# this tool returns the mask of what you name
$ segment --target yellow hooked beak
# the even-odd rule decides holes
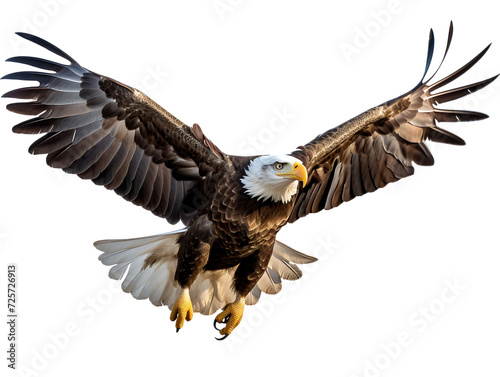
[[[295,162],[293,166],[293,168],[291,172],[276,173],[277,176],[280,176],[285,178],[294,179],[301,181],[303,184],[303,188],[306,185],[308,177],[306,168],[301,164],[297,162]]]

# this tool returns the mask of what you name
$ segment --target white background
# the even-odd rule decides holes
[[[319,374],[333,376],[462,376],[499,375],[500,341],[499,251],[498,140],[500,136],[499,82],[486,91],[456,105],[489,114],[491,118],[480,122],[444,125],[467,141],[467,147],[429,144],[437,163],[432,167],[418,167],[414,176],[330,211],[308,217],[282,230],[278,239],[321,260],[305,267],[303,280],[287,283],[279,296],[264,296],[256,307],[247,307],[242,325],[225,342],[214,341],[213,317],[198,315],[176,335],[167,308],[157,308],[117,290],[118,285],[110,280],[91,243],[97,239],[143,236],[179,229],[101,188],[47,167],[42,156],[29,156],[26,148],[37,138],[10,133],[12,126],[28,118],[2,111],[0,133],[0,241],[1,257],[0,292],[6,292],[6,270],[9,263],[18,264],[18,364],[29,376],[148,375],[199,374],[206,376],[230,374],[244,376],[284,374],[291,376]],[[418,82],[424,68],[429,28],[436,32],[436,67],[445,46],[449,20],[455,21],[454,40],[440,77],[463,65],[491,41],[494,45],[484,59],[457,84],[463,85],[500,73],[500,37],[497,6],[491,1],[477,0],[465,6],[456,1],[360,1],[344,3],[321,1],[119,1],[26,0],[2,2],[0,39],[2,60],[17,55],[53,56],[13,35],[15,31],[30,31],[56,44],[86,67],[141,89],[188,125],[197,122],[221,149],[233,154],[289,152],[321,132],[410,89]],[[7,335],[0,335],[2,376],[6,368]],[[291,114],[287,122],[270,127],[276,112]],[[1,63],[2,75],[20,69],[14,63]],[[2,93],[25,83],[2,81]],[[0,334],[8,333],[4,324]]]

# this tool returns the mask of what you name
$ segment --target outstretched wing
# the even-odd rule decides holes
[[[34,134],[46,133],[31,145],[29,152],[35,154],[47,154],[47,163],[52,167],[59,168],[112,190],[125,199],[148,210],[174,224],[181,218],[186,224],[193,213],[193,208],[183,205],[184,199],[202,178],[210,164],[216,164],[222,160],[220,151],[207,140],[197,125],[194,130],[177,119],[139,91],[86,69],[57,47],[38,37],[24,33],[17,33],[22,37],[68,60],[71,64],[67,65],[35,57],[12,57],[8,61],[29,65],[46,71],[26,71],[5,75],[4,79],[38,81],[39,86],[20,88],[6,93],[3,97],[32,100],[31,102],[12,103],[7,106],[9,110],[22,114],[36,116],[15,126],[12,130],[17,133]],[[200,171],[201,163],[204,168]]]
[[[421,81],[415,88],[399,97],[373,108],[341,125],[322,134],[304,146],[300,146],[292,155],[302,160],[307,169],[310,178],[307,186],[298,195],[288,222],[292,222],[308,214],[335,207],[356,197],[383,187],[389,183],[414,174],[413,162],[419,165],[433,165],[434,159],[423,141],[427,139],[437,142],[459,145],[466,144],[461,138],[437,126],[441,122],[472,121],[487,118],[487,115],[478,112],[438,109],[436,105],[457,99],[479,90],[493,81],[497,76],[483,81],[457,88],[436,93],[438,89],[458,78],[476,64],[486,52],[489,46],[463,67],[445,78],[432,84],[428,84],[435,74],[424,82],[433,55],[434,37],[431,29],[425,72]],[[448,40],[443,60],[446,56],[452,39],[453,25],[450,24]]]

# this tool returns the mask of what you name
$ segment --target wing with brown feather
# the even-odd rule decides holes
[[[479,90],[493,81],[497,76],[480,82],[437,93],[435,91],[459,77],[475,65],[488,50],[489,46],[464,66],[445,78],[432,84],[428,84],[435,74],[424,82],[433,55],[434,37],[431,29],[426,67],[421,81],[415,88],[401,96],[371,109],[339,126],[324,133],[305,145],[298,148],[292,155],[302,160],[307,168],[310,179],[307,185],[297,196],[289,222],[293,222],[308,214],[335,207],[356,197],[383,187],[389,183],[414,174],[413,162],[419,165],[432,165],[434,160],[424,142],[427,138],[432,141],[458,145],[466,144],[461,138],[437,126],[437,122],[473,121],[488,118],[485,114],[469,111],[449,110],[437,109],[436,105],[457,99]],[[452,39],[453,25],[450,24],[448,40],[443,60],[446,56]]]
[[[193,209],[189,206],[183,209],[183,200],[202,178],[209,166],[217,166],[222,160],[220,151],[207,140],[197,125],[195,134],[191,128],[180,121],[139,91],[86,69],[57,47],[38,37],[24,33],[17,33],[22,37],[68,60],[71,64],[67,65],[33,57],[15,57],[7,60],[32,66],[46,71],[17,72],[2,77],[8,79],[39,81],[39,86],[16,89],[7,93],[2,97],[33,100],[29,102],[13,103],[6,106],[10,110],[21,114],[37,116],[14,126],[13,131],[17,133],[35,134],[46,133],[28,148],[32,154],[47,154],[47,164],[111,189],[127,200],[139,205],[172,223],[182,219],[185,223],[189,221]],[[202,163],[204,168],[201,173],[199,168]]]

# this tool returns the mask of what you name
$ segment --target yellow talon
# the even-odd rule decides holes
[[[193,311],[192,304],[190,298],[189,292],[189,288],[184,288],[176,301],[173,306],[171,311],[170,320],[172,321],[176,321],[176,328],[178,332],[181,327],[182,329],[185,320],[190,321],[193,317]]]
[[[245,297],[238,297],[234,302],[227,305],[221,313],[216,316],[215,321],[221,323],[226,323],[226,326],[219,331],[221,335],[228,336],[240,323],[242,319],[245,305]],[[229,317],[228,321],[224,322],[226,317]]]

